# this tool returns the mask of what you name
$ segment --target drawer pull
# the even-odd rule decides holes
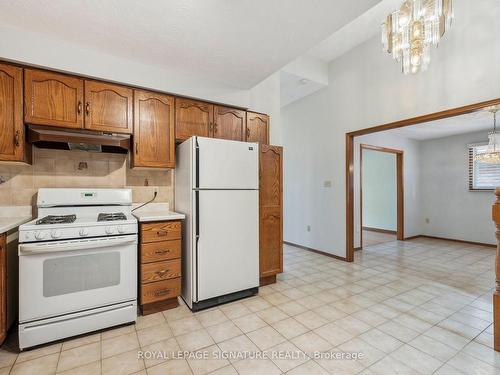
[[[159,297],[170,293],[175,290],[172,288],[162,288],[164,289],[160,289],[156,290],[153,292],[154,296]]]
[[[158,236],[167,236],[168,232],[169,231],[163,230],[158,231],[156,232]]]
[[[169,269],[163,269],[165,270],[156,271],[155,274],[161,277],[163,277],[166,273],[170,271]]]
[[[156,250],[155,253],[157,255],[163,255],[168,253],[171,251],[168,249],[159,249],[161,250]]]

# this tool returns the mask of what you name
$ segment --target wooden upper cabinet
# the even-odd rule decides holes
[[[283,190],[283,148],[278,146],[260,145],[259,173],[259,240],[260,256],[259,261],[261,278],[267,278],[283,272],[283,223],[282,210],[283,202],[282,198]]]
[[[68,128],[83,128],[83,80],[78,78],[60,74],[38,70],[29,69],[25,69],[25,88],[24,92],[25,104],[25,122],[32,124],[49,125]]]
[[[245,111],[223,106],[214,106],[214,112],[213,137],[223,139],[241,141],[245,140],[244,133],[245,135],[246,113]]]
[[[91,130],[95,130],[107,132],[132,134],[133,128],[133,89],[118,85],[89,80],[85,80],[85,128]]]
[[[247,112],[246,129],[246,142],[257,142],[263,144],[269,144],[269,116],[264,114],[257,113],[251,112]]]
[[[171,168],[175,168],[175,161],[174,108],[174,97],[156,93],[140,90],[134,90],[134,140],[133,167],[148,167]]]
[[[176,104],[175,109],[176,113],[175,120],[175,125],[176,139],[182,141],[194,136],[211,137],[211,130],[213,119],[213,106],[207,103],[188,99],[176,98]]]
[[[24,161],[24,152],[25,142],[23,118],[22,75],[22,69],[10,65],[0,64],[0,160],[9,161]]]

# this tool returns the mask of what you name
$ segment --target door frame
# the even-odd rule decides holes
[[[486,107],[500,105],[500,98],[495,99],[464,106],[433,113],[372,127],[362,129],[346,133],[345,138],[346,165],[345,163],[346,172],[346,261],[350,262],[354,262],[354,138],[358,136],[404,127],[417,124],[456,116],[476,112],[482,110]]]
[[[360,144],[359,173],[359,199],[360,205],[359,209],[360,219],[360,249],[363,249],[363,232],[362,201],[362,158],[363,150],[369,150],[395,154],[396,158],[396,183],[397,219],[396,238],[401,241],[404,240],[404,173],[403,166],[404,154],[403,150],[388,148],[365,144]]]

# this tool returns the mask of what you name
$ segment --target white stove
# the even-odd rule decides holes
[[[21,349],[39,344],[136,320],[137,292],[137,221],[132,215],[132,197],[130,189],[39,189],[37,203],[39,217],[19,227],[19,344]]]

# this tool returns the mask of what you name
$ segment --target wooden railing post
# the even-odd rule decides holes
[[[497,248],[495,264],[495,289],[493,295],[493,303],[494,347],[494,351],[500,351],[500,188],[496,188],[495,192],[496,200],[492,208],[492,217],[496,227]]]

